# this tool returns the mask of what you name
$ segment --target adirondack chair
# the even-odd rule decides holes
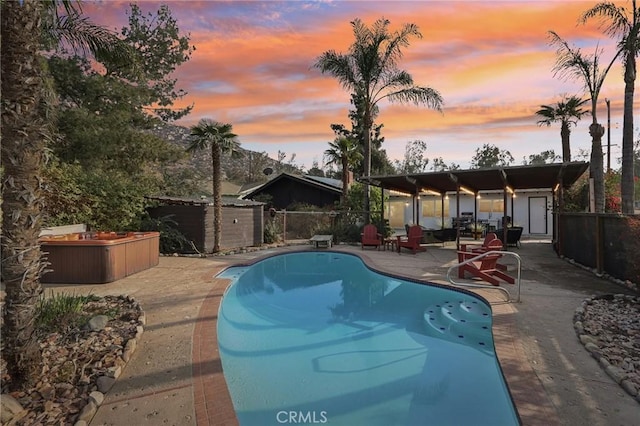
[[[496,234],[497,233],[487,233],[482,244],[460,244],[460,250],[469,252],[478,253],[482,253],[493,250],[500,250],[503,248],[503,244]]]
[[[379,233],[377,227],[372,224],[368,224],[363,227],[361,235],[361,247],[363,250],[365,246],[375,246],[378,251],[383,242],[383,238],[381,233]]]
[[[460,244],[460,250],[473,253],[476,255],[490,251],[499,251],[503,249],[503,245],[501,240],[498,237],[496,233],[488,233],[483,241],[482,245],[474,244]],[[496,268],[502,271],[507,271],[507,266],[496,262]]]
[[[422,237],[422,230],[421,226],[417,225],[412,225],[407,228],[407,236],[397,236],[397,250],[399,254],[403,247],[411,250],[414,255],[419,251],[425,251],[426,249],[420,245]]]
[[[458,266],[458,278],[465,278],[465,273],[484,281],[488,282],[495,286],[499,285],[501,280],[510,284],[514,284],[514,278],[505,273],[502,269],[498,267],[498,261],[502,256],[499,254],[489,254],[475,261],[462,265]],[[479,255],[478,253],[463,251],[458,251],[458,261],[463,262]]]

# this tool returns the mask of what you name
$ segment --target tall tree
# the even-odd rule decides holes
[[[430,160],[425,155],[427,148],[426,141],[418,140],[407,142],[405,149],[403,161],[395,160],[396,172],[402,174],[419,173],[426,172]]]
[[[619,51],[604,69],[600,69],[600,61],[602,50],[596,49],[593,55],[584,55],[580,48],[572,47],[555,32],[549,31],[550,44],[556,47],[556,62],[554,66],[554,73],[560,77],[579,80],[583,83],[585,89],[590,96],[591,106],[592,123],[589,128],[589,132],[592,138],[592,145],[590,163],[590,175],[593,179],[595,199],[595,212],[602,213],[605,207],[605,196],[602,141],[604,133],[604,127],[597,120],[597,103],[599,94],[608,72],[618,56]]]
[[[349,170],[363,157],[358,146],[353,139],[342,136],[329,143],[329,149],[325,150],[324,154],[327,166],[328,165],[336,164],[341,166],[342,194],[342,200],[344,201],[347,196],[349,188]]]
[[[636,72],[636,59],[640,50],[640,10],[637,6],[636,0],[631,0],[632,10],[607,2],[601,2],[585,12],[582,17],[583,23],[592,18],[597,17],[601,18],[601,25],[607,35],[618,39],[618,46],[624,67],[624,80],[625,84],[623,126],[621,182],[621,205],[623,214],[634,214],[634,126],[633,109]]]
[[[369,133],[369,137],[371,149],[371,174],[383,174],[393,172],[393,167],[386,154],[386,151],[382,147],[385,138],[382,135],[383,124],[375,125],[375,119],[378,115],[380,109],[376,106],[372,111],[372,125]],[[351,130],[346,129],[344,125],[338,124],[332,124],[331,127],[337,136],[343,136],[351,138],[358,143],[361,152],[364,153],[365,149],[365,142],[363,122],[364,106],[363,97],[361,93],[353,93],[351,96],[351,103],[355,107],[349,110],[348,116],[351,121]],[[364,176],[364,156],[354,166],[354,173],[358,176]]]
[[[437,157],[432,159],[432,161],[431,170],[437,172],[449,170],[459,170],[461,166],[457,164],[452,162],[451,163],[447,165],[443,158],[441,157]]]
[[[212,161],[213,175],[214,222],[214,243],[213,252],[218,252],[220,249],[221,227],[222,202],[221,197],[221,156],[223,151],[232,153],[235,152],[239,153],[240,144],[237,139],[237,135],[232,132],[232,125],[220,123],[207,118],[199,120],[199,123],[191,128],[191,135],[194,137],[187,149],[188,152],[210,148]]]
[[[489,168],[501,166],[507,166],[514,162],[514,158],[508,150],[502,150],[496,146],[491,144],[484,144],[481,148],[477,148],[471,162],[471,168]]]
[[[71,47],[103,56],[121,53],[120,59],[127,57],[127,52],[119,51],[120,45],[113,34],[80,17],[79,2],[22,0],[24,1],[0,1],[2,58],[0,71],[2,90],[2,138],[1,159],[5,177],[2,182],[2,279],[6,286],[6,305],[2,330],[5,349],[3,353],[11,379],[12,386],[16,388],[28,386],[37,379],[40,355],[38,343],[35,339],[34,328],[36,302],[42,291],[39,278],[43,268],[38,242],[38,237],[43,220],[43,169],[46,143],[50,133],[52,108],[50,104],[52,96],[46,84],[40,51],[64,40]],[[63,4],[68,19],[58,14],[58,4]]]
[[[555,154],[554,150],[547,150],[537,154],[533,154],[528,156],[528,162],[526,158],[523,159],[523,165],[538,165],[554,163],[562,158],[559,155]]]
[[[174,81],[170,77],[172,71],[189,57],[191,50],[187,37],[181,34],[167,7],[161,7],[156,18],[142,17],[139,9],[133,4],[129,25],[122,30],[125,40],[116,39],[127,51],[136,53],[133,59],[123,63],[114,55],[97,55],[97,60],[92,60],[80,48],[78,57],[62,52],[49,53],[47,63],[53,85],[59,97],[56,116],[58,133],[50,145],[52,152],[60,161],[51,161],[46,168],[47,190],[45,194],[48,207],[47,225],[59,224],[61,220],[79,220],[71,223],[86,223],[93,228],[124,230],[138,229],[147,204],[141,194],[194,195],[198,190],[198,175],[205,171],[190,169],[193,180],[178,185],[176,176],[183,172],[177,162],[186,157],[185,152],[167,141],[168,128],[159,120],[169,106],[158,108],[163,98],[166,105],[177,99]],[[59,197],[64,191],[82,194],[79,203],[72,197]],[[105,67],[95,66],[96,62],[106,64]],[[90,207],[78,209],[78,205]]]
[[[549,126],[553,123],[560,122],[561,126],[562,156],[563,162],[571,162],[570,143],[571,124],[575,126],[580,118],[589,112],[580,108],[589,100],[580,98],[576,96],[570,96],[560,101],[555,105],[541,105],[541,108],[535,113],[542,118],[536,124]]]
[[[131,10],[129,16],[129,26],[122,28],[123,41],[136,52],[137,66],[123,66],[122,62],[104,61],[107,76],[114,76],[132,83],[145,90],[139,93],[142,98],[148,112],[164,121],[176,120],[185,116],[191,112],[193,105],[183,108],[173,108],[174,102],[186,96],[187,92],[176,88],[177,79],[171,77],[174,70],[183,63],[189,60],[195,48],[190,44],[190,34],[182,35],[176,21],[167,5],[161,5],[155,14],[149,13],[145,16],[136,4],[130,4]]]
[[[46,96],[38,53],[40,49],[39,29],[41,24],[42,3],[37,0],[25,0],[21,2],[4,0],[1,4],[1,36],[2,142],[1,151],[4,176],[2,182],[2,280],[6,286],[6,304],[2,334],[5,358],[13,387],[28,386],[37,380],[41,357],[34,327],[36,303],[42,291],[39,278],[43,268],[38,240],[43,214],[41,171],[44,163],[44,151],[48,129],[47,123],[41,115],[40,106]]]
[[[344,54],[331,50],[325,52],[316,60],[314,67],[334,77],[348,90],[361,95],[363,100],[364,176],[371,176],[371,133],[374,108],[385,98],[391,102],[412,103],[429,107],[440,111],[443,103],[441,95],[434,89],[415,85],[412,76],[406,71],[399,69],[398,63],[402,56],[402,49],[409,46],[412,37],[421,39],[422,35],[415,24],[404,24],[399,31],[389,32],[390,20],[382,18],[375,21],[370,29],[359,18],[351,22],[355,39],[348,52]],[[366,211],[370,211],[369,185],[367,185],[364,202]],[[370,222],[370,215],[366,214],[366,223]]]

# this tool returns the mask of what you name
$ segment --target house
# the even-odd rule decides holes
[[[265,201],[269,206],[279,210],[285,209],[294,204],[298,203],[312,205],[321,208],[332,207],[339,201],[342,194],[342,182],[336,179],[307,175],[300,175],[284,172],[282,172],[263,184],[253,188],[243,195],[240,196],[244,199]]]
[[[192,241],[197,251],[203,253],[209,253],[213,251],[214,240],[213,221],[214,217],[213,200],[208,198],[194,199],[176,197],[154,196],[147,196],[147,200],[158,201],[158,206],[148,208],[147,211],[152,218],[168,217],[177,223],[177,228],[188,240]],[[263,242],[264,224],[263,215],[264,203],[224,196],[222,196],[222,228],[220,244],[220,249],[228,249],[241,247],[260,246]]]
[[[477,221],[485,225],[487,229],[497,229],[502,227],[503,222],[523,227],[523,235],[549,237],[555,235],[553,213],[561,208],[563,189],[572,185],[588,168],[588,162],[571,162],[529,166],[521,166],[460,170],[403,175],[372,176],[368,179],[371,184],[386,189],[390,199],[384,207],[385,215],[393,229],[403,229],[406,223],[419,224],[427,228],[436,229],[452,227],[457,224],[464,225]]]

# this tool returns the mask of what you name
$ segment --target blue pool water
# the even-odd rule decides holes
[[[518,425],[519,419],[495,355],[491,331],[491,309],[483,300],[465,292],[393,278],[370,270],[357,256],[329,251],[317,252],[307,251],[272,256],[249,266],[229,268],[217,276],[233,280],[220,305],[218,321],[218,343],[225,377],[240,425],[322,424],[358,426],[425,425]]]

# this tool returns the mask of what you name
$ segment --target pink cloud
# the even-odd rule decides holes
[[[580,82],[563,81],[553,76],[554,50],[548,45],[547,30],[553,30],[572,43],[579,43],[588,53],[598,44],[608,50],[612,45],[594,25],[576,25],[578,17],[594,3],[570,1],[554,1],[342,2],[269,2],[219,1],[192,2],[174,1],[168,4],[182,31],[189,34],[196,49],[191,60],[176,71],[179,86],[190,92],[180,105],[195,103],[194,112],[179,123],[188,126],[205,117],[231,122],[243,145],[259,151],[277,152],[277,146],[294,147],[300,161],[309,166],[313,158],[321,158],[328,141],[333,138],[330,123],[348,124],[349,95],[336,80],[311,67],[321,52],[332,49],[345,53],[353,39],[350,21],[359,16],[367,25],[383,16],[389,19],[393,31],[403,23],[416,23],[425,37],[411,41],[399,66],[413,75],[415,83],[439,90],[445,101],[444,114],[412,106],[381,104],[377,123],[384,123],[385,148],[392,159],[403,156],[405,142],[415,139],[427,140],[430,150],[427,155],[441,156],[447,161],[461,162],[461,153],[473,155],[473,149],[487,143],[498,143],[523,155],[541,152],[551,146],[560,151],[557,130],[537,127],[534,113],[540,105],[556,102],[561,93],[580,94]],[[125,25],[128,2],[105,2],[85,4],[85,12],[95,21],[116,29]],[[621,121],[623,86],[620,69],[616,67],[607,79],[602,95],[612,99],[612,119]],[[141,2],[144,12],[156,11],[160,3]]]

